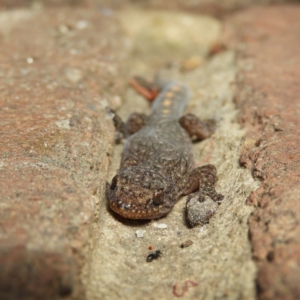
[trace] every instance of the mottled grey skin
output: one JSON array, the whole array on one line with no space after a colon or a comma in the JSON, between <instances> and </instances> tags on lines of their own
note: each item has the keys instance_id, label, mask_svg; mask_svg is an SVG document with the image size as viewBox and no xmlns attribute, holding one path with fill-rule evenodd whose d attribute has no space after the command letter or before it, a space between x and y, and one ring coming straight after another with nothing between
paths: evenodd
<instances>
[{"instance_id":1,"label":"mottled grey skin","mask_svg":"<svg viewBox=\"0 0 300 300\"><path fill-rule=\"evenodd\" d=\"M189 96L187 87L178 83L169 82L155 100L152 107L152 112L149 118L137 114L130 119L129 126L123 125L123 130L131 133L137 131L127 139L122 156L120 168L107 190L107 196L111 209L125 218L136 219L153 219L161 217L169 213L173 206L182 195L190 195L188 200L197 197L200 202L205 200L205 196L209 196L213 200L219 202L223 199L222 195L216 193L214 186L217 180L215 167L211 165L195 168L191 138L195 136L200 139L207 138L212 132L211 128L191 114L181 117Z\"/></svg>"}]
</instances>

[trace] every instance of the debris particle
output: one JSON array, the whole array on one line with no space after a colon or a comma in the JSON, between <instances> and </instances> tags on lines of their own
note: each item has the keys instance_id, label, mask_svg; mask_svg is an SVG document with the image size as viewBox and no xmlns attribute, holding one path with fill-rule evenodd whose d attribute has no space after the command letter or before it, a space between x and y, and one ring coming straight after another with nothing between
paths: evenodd
<instances>
[{"instance_id":1,"label":"debris particle","mask_svg":"<svg viewBox=\"0 0 300 300\"><path fill-rule=\"evenodd\" d=\"M68 80L73 83L77 83L82 79L83 75L81 70L76 68L68 68L65 70L65 74Z\"/></svg>"},{"instance_id":2,"label":"debris particle","mask_svg":"<svg viewBox=\"0 0 300 300\"><path fill-rule=\"evenodd\" d=\"M208 226L204 225L200 228L199 232L202 233L205 231L206 231L206 227Z\"/></svg>"},{"instance_id":3,"label":"debris particle","mask_svg":"<svg viewBox=\"0 0 300 300\"><path fill-rule=\"evenodd\" d=\"M167 224L161 223L155 223L154 226L155 228L162 229L166 229L168 227Z\"/></svg>"},{"instance_id":4,"label":"debris particle","mask_svg":"<svg viewBox=\"0 0 300 300\"><path fill-rule=\"evenodd\" d=\"M148 248L149 250L153 250L153 246L150 245Z\"/></svg>"},{"instance_id":5,"label":"debris particle","mask_svg":"<svg viewBox=\"0 0 300 300\"><path fill-rule=\"evenodd\" d=\"M209 50L209 54L208 52L209 57L213 56L220 53L221 52L222 52L226 50L227 50L227 48L225 44L218 42L220 43L217 43L213 44Z\"/></svg>"},{"instance_id":6,"label":"debris particle","mask_svg":"<svg viewBox=\"0 0 300 300\"><path fill-rule=\"evenodd\" d=\"M147 257L146 261L149 262L151 262L155 259L159 258L161 254L161 251L159 250L158 250L154 251L155 252L149 254Z\"/></svg>"},{"instance_id":7,"label":"debris particle","mask_svg":"<svg viewBox=\"0 0 300 300\"><path fill-rule=\"evenodd\" d=\"M197 68L198 67L202 64L203 64L204 60L202 57L197 56L184 60L181 64L181 68L179 69L183 72L188 71L190 71Z\"/></svg>"},{"instance_id":8,"label":"debris particle","mask_svg":"<svg viewBox=\"0 0 300 300\"><path fill-rule=\"evenodd\" d=\"M27 61L28 64L32 64L34 61L34 59L30 57L28 57L26 61Z\"/></svg>"},{"instance_id":9,"label":"debris particle","mask_svg":"<svg viewBox=\"0 0 300 300\"><path fill-rule=\"evenodd\" d=\"M79 30L86 29L84 28L88 27L89 24L88 21L82 20L78 21L76 24L76 28Z\"/></svg>"},{"instance_id":10,"label":"debris particle","mask_svg":"<svg viewBox=\"0 0 300 300\"><path fill-rule=\"evenodd\" d=\"M141 238L145 236L143 235L147 232L144 230L137 230L136 232L136 236L137 238Z\"/></svg>"},{"instance_id":11,"label":"debris particle","mask_svg":"<svg viewBox=\"0 0 300 300\"><path fill-rule=\"evenodd\" d=\"M71 27L64 24L63 24L59 26L58 29L60 32L60 33L64 34L68 33L71 29Z\"/></svg>"},{"instance_id":12,"label":"debris particle","mask_svg":"<svg viewBox=\"0 0 300 300\"><path fill-rule=\"evenodd\" d=\"M182 243L181 243L180 247L182 248L186 248L192 245L194 243L190 240L188 240L186 241Z\"/></svg>"},{"instance_id":13,"label":"debris particle","mask_svg":"<svg viewBox=\"0 0 300 300\"><path fill-rule=\"evenodd\" d=\"M179 297L183 297L188 290L189 284L192 286L198 286L198 283L195 282L191 280L186 280L184 284L184 286L181 293L179 293L177 292L178 286L178 282L175 283L173 287L173 292L174 296Z\"/></svg>"},{"instance_id":14,"label":"debris particle","mask_svg":"<svg viewBox=\"0 0 300 300\"><path fill-rule=\"evenodd\" d=\"M68 119L64 119L66 120L56 121L55 123L57 126L58 127L62 129L70 129L70 121Z\"/></svg>"},{"instance_id":15,"label":"debris particle","mask_svg":"<svg viewBox=\"0 0 300 300\"><path fill-rule=\"evenodd\" d=\"M121 106L122 102L122 100L120 96L116 95L117 96L111 97L110 101L113 107L115 108L119 108Z\"/></svg>"}]
</instances>

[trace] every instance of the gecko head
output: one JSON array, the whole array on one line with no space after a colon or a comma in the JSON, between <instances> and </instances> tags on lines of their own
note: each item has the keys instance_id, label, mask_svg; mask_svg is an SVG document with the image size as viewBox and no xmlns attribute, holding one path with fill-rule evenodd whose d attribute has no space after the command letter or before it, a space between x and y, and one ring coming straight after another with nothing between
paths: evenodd
<instances>
[{"instance_id":1,"label":"gecko head","mask_svg":"<svg viewBox=\"0 0 300 300\"><path fill-rule=\"evenodd\" d=\"M126 218L133 219L155 219L167 214L169 212L176 201L174 191L174 187L175 186L163 179L161 175L154 171L142 166L134 166L121 171L112 179L112 182L107 192L107 196L110 208L115 212Z\"/></svg>"}]
</instances>

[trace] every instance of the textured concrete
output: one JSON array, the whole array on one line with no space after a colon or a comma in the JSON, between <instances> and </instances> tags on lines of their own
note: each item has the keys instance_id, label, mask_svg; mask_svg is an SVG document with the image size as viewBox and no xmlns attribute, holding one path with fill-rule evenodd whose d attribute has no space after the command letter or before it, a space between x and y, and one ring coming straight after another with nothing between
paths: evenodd
<instances>
[{"instance_id":1,"label":"textured concrete","mask_svg":"<svg viewBox=\"0 0 300 300\"><path fill-rule=\"evenodd\" d=\"M181 199L168 216L159 220L150 222L124 220L107 210L105 198L101 197L99 205L99 225L92 256L88 290L88 299L173 299L176 293L180 294L187 279L192 280L197 286L188 283L189 288L185 295L186 299L255 299L255 269L251 259L251 251L248 239L247 219L252 210L244 204L250 192L258 187L248 171L240 168L238 162L241 138L244 134L237 123L237 112L234 107L232 83L236 73L234 53L230 51L224 52L208 60L206 58L212 43L220 37L220 23L215 19L204 17L194 17L187 14L157 14L158 24L156 28L138 25L151 23L154 15L140 11L128 11L120 16L124 27L128 33L128 43L132 45L132 55L128 60L129 75L142 74L151 77L158 69L164 78L170 78L184 82L190 86L193 96L186 111L195 113L204 118L214 117L219 121L219 127L211 139L195 145L196 160L201 164L210 162L215 164L219 174L218 191L225 195L225 200L208 225L191 229L187 227L185 219L185 200ZM129 88L120 113L124 118L134 111L149 112L148 103ZM197 30L199 40L181 39L177 39L177 52L170 56L153 54L159 51L158 45L170 40L173 32L179 32L182 37L189 36L192 30ZM191 57L198 57L202 63L190 71L181 71L182 62ZM109 179L116 173L123 145L118 145L115 149ZM145 262L147 255L158 248L162 253L160 258L150 263ZM148 52L139 46L145 35L148 37ZM192 245L186 248L180 248L181 244L191 239ZM182 20L191 25L188 29L181 25ZM133 17L137 28L132 29ZM159 30L154 35L153 30Z\"/></svg>"},{"instance_id":2,"label":"textured concrete","mask_svg":"<svg viewBox=\"0 0 300 300\"><path fill-rule=\"evenodd\" d=\"M248 203L256 208L250 219L250 234L253 247L253 257L258 267L258 294L260 299L300 299L299 281L300 277L300 182L299 178L300 170L300 140L299 136L300 124L299 118L300 112L300 59L299 55L300 41L299 37L300 27L300 6L279 6L270 8L258 8L244 11L231 18L229 24L234 30L235 37L234 44L239 49L241 70L238 77L238 86L236 98L237 105L241 110L239 116L240 121L247 130L247 137L244 143L240 160L243 165L252 171L253 175L262 182L261 187L249 197Z\"/></svg>"}]
</instances>

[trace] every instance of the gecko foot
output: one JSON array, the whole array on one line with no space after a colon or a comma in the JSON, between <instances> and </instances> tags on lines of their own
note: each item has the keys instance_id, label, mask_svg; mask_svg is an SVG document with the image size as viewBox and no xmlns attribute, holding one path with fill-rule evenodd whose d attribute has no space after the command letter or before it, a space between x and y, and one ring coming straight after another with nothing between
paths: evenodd
<instances>
[{"instance_id":1,"label":"gecko foot","mask_svg":"<svg viewBox=\"0 0 300 300\"><path fill-rule=\"evenodd\" d=\"M184 128L189 135L193 142L204 140L213 134L215 130L216 126L216 121L212 119L207 120L203 121L198 118L198 117L194 115L189 113L189 114L182 116L179 120L180 125Z\"/></svg>"},{"instance_id":2,"label":"gecko foot","mask_svg":"<svg viewBox=\"0 0 300 300\"><path fill-rule=\"evenodd\" d=\"M202 186L201 189L201 194L203 194L209 197L214 201L217 203L221 203L223 201L224 197L222 194L217 193L214 186L212 185L208 185L206 186Z\"/></svg>"}]
</instances>

